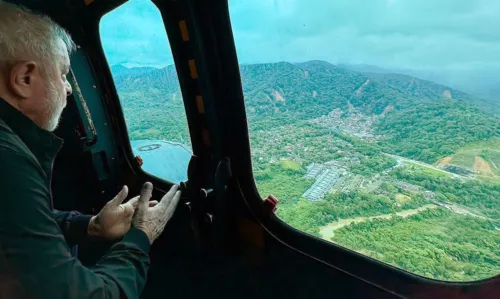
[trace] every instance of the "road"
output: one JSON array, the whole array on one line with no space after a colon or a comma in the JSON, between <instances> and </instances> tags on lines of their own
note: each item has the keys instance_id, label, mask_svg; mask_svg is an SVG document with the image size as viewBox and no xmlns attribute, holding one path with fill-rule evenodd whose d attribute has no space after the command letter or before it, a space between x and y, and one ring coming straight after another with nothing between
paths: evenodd
<instances>
[{"instance_id":1,"label":"road","mask_svg":"<svg viewBox=\"0 0 500 299\"><path fill-rule=\"evenodd\" d=\"M342 219L331 223L325 226L320 227L320 234L323 239L330 241L333 236L335 231L341 228L349 225L353 223L359 223L376 219L389 219L395 215L403 217L407 217L418 213L425 210L438 208L438 205L432 204L428 204L423 206L416 209L406 210L390 214L386 214L375 216L365 217L361 216L352 218Z\"/></svg>"},{"instance_id":2,"label":"road","mask_svg":"<svg viewBox=\"0 0 500 299\"><path fill-rule=\"evenodd\" d=\"M424 167L452 176L456 178L466 179L467 177L457 174L438 168L430 164L425 163L420 161L410 159L399 156L386 153L383 153L386 155L398 161L399 163L406 162L412 163Z\"/></svg>"}]
</instances>

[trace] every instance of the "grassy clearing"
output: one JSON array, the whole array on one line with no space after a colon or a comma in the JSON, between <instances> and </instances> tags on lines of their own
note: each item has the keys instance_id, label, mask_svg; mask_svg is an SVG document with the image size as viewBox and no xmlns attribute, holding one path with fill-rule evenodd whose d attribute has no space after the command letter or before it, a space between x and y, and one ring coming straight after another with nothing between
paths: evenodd
<instances>
[{"instance_id":1,"label":"grassy clearing","mask_svg":"<svg viewBox=\"0 0 500 299\"><path fill-rule=\"evenodd\" d=\"M474 164L476 155L480 154L479 153L479 150L475 149L474 150L462 151L454 155L452 159L452 164L464 167L471 169L473 169Z\"/></svg>"},{"instance_id":2,"label":"grassy clearing","mask_svg":"<svg viewBox=\"0 0 500 299\"><path fill-rule=\"evenodd\" d=\"M479 157L485 161L488 165L487 167L481 160L480 163L482 169L492 168L492 171L487 171L489 175L495 174L500 175L500 138L494 138L489 140L471 143L463 147L457 151L455 155L452 156L451 164L461 166L472 169L477 168L477 157Z\"/></svg>"},{"instance_id":3,"label":"grassy clearing","mask_svg":"<svg viewBox=\"0 0 500 299\"><path fill-rule=\"evenodd\" d=\"M413 171L418 172L418 173L430 176L439 177L451 177L452 175L444 171L443 171L429 167L424 166L422 165L407 161L403 162L403 163L407 165L412 167L412 170L409 172Z\"/></svg>"},{"instance_id":4,"label":"grassy clearing","mask_svg":"<svg viewBox=\"0 0 500 299\"><path fill-rule=\"evenodd\" d=\"M496 150L486 149L481 152L480 157L488 162L491 166L492 171L497 175L500 175L500 151Z\"/></svg>"},{"instance_id":5,"label":"grassy clearing","mask_svg":"<svg viewBox=\"0 0 500 299\"><path fill-rule=\"evenodd\" d=\"M298 163L294 161L288 160L281 160L280 163L281 167L286 170L291 170L298 171L302 169L301 165Z\"/></svg>"},{"instance_id":6,"label":"grassy clearing","mask_svg":"<svg viewBox=\"0 0 500 299\"><path fill-rule=\"evenodd\" d=\"M411 200L411 196L410 198L409 196L399 193L395 195L397 203L402 204L407 202Z\"/></svg>"}]
</instances>

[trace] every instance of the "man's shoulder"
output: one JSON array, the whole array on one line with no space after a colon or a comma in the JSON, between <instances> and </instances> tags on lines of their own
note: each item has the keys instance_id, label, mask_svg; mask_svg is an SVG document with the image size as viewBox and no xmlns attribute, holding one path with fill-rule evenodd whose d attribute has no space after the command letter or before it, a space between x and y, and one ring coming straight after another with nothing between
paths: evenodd
<instances>
[{"instance_id":1,"label":"man's shoulder","mask_svg":"<svg viewBox=\"0 0 500 299\"><path fill-rule=\"evenodd\" d=\"M28 159L27 161L34 159L36 162L36 159L31 152L18 135L14 133L12 129L0 118L0 159L11 159L15 157Z\"/></svg>"}]
</instances>

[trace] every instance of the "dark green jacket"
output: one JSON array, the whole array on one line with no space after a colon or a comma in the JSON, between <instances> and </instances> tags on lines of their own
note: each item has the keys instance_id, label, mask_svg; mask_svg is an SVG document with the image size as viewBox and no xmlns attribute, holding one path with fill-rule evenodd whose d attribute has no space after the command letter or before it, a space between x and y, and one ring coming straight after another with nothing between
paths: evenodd
<instances>
[{"instance_id":1,"label":"dark green jacket","mask_svg":"<svg viewBox=\"0 0 500 299\"><path fill-rule=\"evenodd\" d=\"M106 255L91 269L82 266L78 260L70 255L70 247L86 238L90 216L84 216L74 212L62 212L52 210L51 187L52 164L63 142L60 138L42 129L2 99L0 100L0 298L138 298L144 286L149 265L149 241L145 233L133 227L120 242L114 245Z\"/></svg>"}]
</instances>

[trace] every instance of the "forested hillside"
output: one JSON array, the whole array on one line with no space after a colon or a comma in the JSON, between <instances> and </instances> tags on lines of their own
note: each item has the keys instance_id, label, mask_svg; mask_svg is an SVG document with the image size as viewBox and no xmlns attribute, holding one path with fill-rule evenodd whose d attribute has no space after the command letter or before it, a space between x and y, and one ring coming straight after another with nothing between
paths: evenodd
<instances>
[{"instance_id":1,"label":"forested hillside","mask_svg":"<svg viewBox=\"0 0 500 299\"><path fill-rule=\"evenodd\" d=\"M482 106L483 101L472 95L431 82L404 75L387 73L365 73L348 70L322 61L310 61L297 64L283 62L266 64L242 65L240 69L250 131L254 174L261 196L273 194L280 199L277 215L290 225L309 233L420 275L438 279L463 281L487 278L500 273L500 120L493 111ZM160 70L149 68L128 69L122 66L116 66L112 69L123 106L130 135L133 139L162 139L190 144L182 99L175 70L172 66Z\"/></svg>"}]
</instances>

